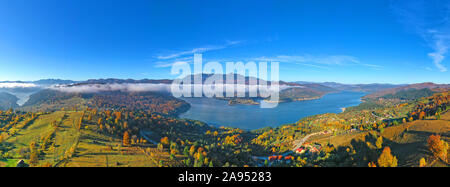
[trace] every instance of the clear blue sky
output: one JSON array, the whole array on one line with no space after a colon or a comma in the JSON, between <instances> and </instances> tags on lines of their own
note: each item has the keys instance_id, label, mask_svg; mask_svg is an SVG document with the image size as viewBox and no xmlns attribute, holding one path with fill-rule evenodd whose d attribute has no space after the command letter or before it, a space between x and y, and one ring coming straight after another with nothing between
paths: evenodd
<instances>
[{"instance_id":1,"label":"clear blue sky","mask_svg":"<svg viewBox=\"0 0 450 187\"><path fill-rule=\"evenodd\" d=\"M233 60L245 61L270 59L280 61L280 78L289 81L301 80L306 81L333 81L347 83L412 83L429 81L440 83L450 83L450 61L447 56L447 51L450 44L450 1L424 0L417 1L411 0L400 1L380 0L351 0L258 1L254 0L224 1L163 0L159 1L77 0L1 0L0 5L0 80L35 80L45 78L55 78L79 80L94 78L174 78L170 74L170 64L177 61L192 62L193 52L201 52L205 61L212 60L222 62Z\"/></svg>"}]
</instances>

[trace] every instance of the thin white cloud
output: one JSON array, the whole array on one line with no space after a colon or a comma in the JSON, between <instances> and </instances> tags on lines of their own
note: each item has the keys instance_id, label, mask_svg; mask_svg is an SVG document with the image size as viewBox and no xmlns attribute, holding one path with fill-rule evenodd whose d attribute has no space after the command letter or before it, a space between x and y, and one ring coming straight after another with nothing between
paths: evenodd
<instances>
[{"instance_id":1,"label":"thin white cloud","mask_svg":"<svg viewBox=\"0 0 450 187\"><path fill-rule=\"evenodd\" d=\"M224 46L206 46L208 47L196 48L188 51L184 51L171 54L163 56L158 56L157 58L161 60L164 60L176 58L184 55L188 55L196 53L203 53L209 51L217 50L225 48Z\"/></svg>"},{"instance_id":2,"label":"thin white cloud","mask_svg":"<svg viewBox=\"0 0 450 187\"><path fill-rule=\"evenodd\" d=\"M139 83L125 83L123 84L99 84L77 85L57 85L49 87L49 89L67 93L95 93L115 91L130 92L150 92L171 93L175 95L182 95L178 92L172 90L172 84L161 84ZM230 88L235 88L235 93L240 94L244 94L251 92L256 93L262 90L269 91L267 85L257 85L235 84L230 84L222 83L219 89L224 90L222 91L231 90ZM191 91L199 89L203 90L203 94L208 95L213 95L217 92L214 88L218 86L217 84L208 84L191 84L190 87ZM282 90L292 88L303 88L303 86L299 86L279 85L279 89Z\"/></svg>"},{"instance_id":3,"label":"thin white cloud","mask_svg":"<svg viewBox=\"0 0 450 187\"><path fill-rule=\"evenodd\" d=\"M446 67L442 65L442 61L445 59L445 56L444 56L448 51L449 44L446 44L446 39L440 38L435 40L434 47L435 52L429 53L428 56L433 59L433 62L436 67L442 72L448 71Z\"/></svg>"},{"instance_id":4,"label":"thin white cloud","mask_svg":"<svg viewBox=\"0 0 450 187\"><path fill-rule=\"evenodd\" d=\"M193 61L176 61L170 62L172 61L168 62L164 61L158 61L160 62L156 62L154 67L160 68L171 67L173 64L178 63L190 63Z\"/></svg>"},{"instance_id":5,"label":"thin white cloud","mask_svg":"<svg viewBox=\"0 0 450 187\"><path fill-rule=\"evenodd\" d=\"M427 54L432 60L433 64L442 72L446 72L447 68L443 64L443 62L450 46L450 1L446 0L426 0L404 1L397 1L391 0L391 7L394 13L405 26L424 39L424 40L434 51Z\"/></svg>"},{"instance_id":6,"label":"thin white cloud","mask_svg":"<svg viewBox=\"0 0 450 187\"><path fill-rule=\"evenodd\" d=\"M322 69L329 69L331 68L323 66L311 64L301 63L294 63L296 64L304 66L312 67Z\"/></svg>"},{"instance_id":7,"label":"thin white cloud","mask_svg":"<svg viewBox=\"0 0 450 187\"><path fill-rule=\"evenodd\" d=\"M98 84L76 85L63 85L53 86L49 87L49 89L70 93L92 93L103 92L113 91L136 92L166 92L170 91L170 87L168 86L171 84L161 84L139 83L125 83L123 84Z\"/></svg>"},{"instance_id":8,"label":"thin white cloud","mask_svg":"<svg viewBox=\"0 0 450 187\"><path fill-rule=\"evenodd\" d=\"M326 66L335 65L339 66L350 65L357 65L366 66L375 69L382 69L383 67L378 65L363 63L359 61L356 57L345 55L318 56L306 55L280 55L273 57L263 57L253 58L249 60L256 61L270 61L284 63L291 63L323 69L330 69Z\"/></svg>"},{"instance_id":9,"label":"thin white cloud","mask_svg":"<svg viewBox=\"0 0 450 187\"><path fill-rule=\"evenodd\" d=\"M195 53L202 53L210 51L218 50L222 49L242 43L244 41L226 41L226 43L221 45L208 45L203 47L197 48L191 49L193 50L188 50L174 53L166 55L161 55L157 57L157 59L164 60L172 59L186 55L191 55Z\"/></svg>"},{"instance_id":10,"label":"thin white cloud","mask_svg":"<svg viewBox=\"0 0 450 187\"><path fill-rule=\"evenodd\" d=\"M223 62L253 61L258 62L273 62L288 63L305 66L321 69L330 69L330 66L336 66L355 65L364 66L368 67L372 69L379 70L383 69L383 66L373 64L363 63L361 62L355 57L347 55L336 55L324 56L302 55L277 55L279 56L267 57L261 57L241 58L243 59L235 58L231 58L211 59L208 61ZM159 61L155 63L155 67L168 67L172 66L175 62L184 62L189 64L193 64L193 57L181 57L175 59L171 61Z\"/></svg>"}]
</instances>

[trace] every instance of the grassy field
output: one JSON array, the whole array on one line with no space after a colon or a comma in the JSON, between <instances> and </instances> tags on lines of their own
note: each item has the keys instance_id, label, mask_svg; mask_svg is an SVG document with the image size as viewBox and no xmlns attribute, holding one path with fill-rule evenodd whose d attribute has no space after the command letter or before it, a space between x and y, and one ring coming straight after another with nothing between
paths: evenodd
<instances>
[{"instance_id":1,"label":"grassy field","mask_svg":"<svg viewBox=\"0 0 450 187\"><path fill-rule=\"evenodd\" d=\"M120 139L98 133L93 129L96 129L95 124L83 124L82 128L78 129L76 125L82 116L82 112L72 111L59 111L48 114L40 115L32 124L20 129L16 135L10 137L2 144L3 148L11 157L0 161L0 166L15 166L18 161L24 159L28 164L28 158L24 158L20 153L23 150L29 148L31 142L36 142L41 152L38 166L73 167L77 167L81 166L86 167L126 167L130 166L147 167L157 167L161 165L175 165L179 164L177 160L170 160L167 152L160 151L150 144L143 144L138 146L128 147L123 147ZM43 147L43 139L48 136L52 145Z\"/></svg>"}]
</instances>

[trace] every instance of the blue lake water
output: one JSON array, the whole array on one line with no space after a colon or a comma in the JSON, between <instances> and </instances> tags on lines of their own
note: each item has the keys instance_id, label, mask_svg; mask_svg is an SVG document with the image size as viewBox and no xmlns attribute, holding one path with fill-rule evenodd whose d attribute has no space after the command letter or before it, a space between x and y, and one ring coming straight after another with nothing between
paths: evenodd
<instances>
[{"instance_id":1,"label":"blue lake water","mask_svg":"<svg viewBox=\"0 0 450 187\"><path fill-rule=\"evenodd\" d=\"M256 129L269 126L276 127L284 124L296 122L302 118L305 117L318 114L331 113L338 113L342 112L342 108L359 105L361 102L360 98L367 94L366 93L360 92L345 92L334 93L328 94L317 100L301 101L285 103L280 103L276 108L262 108L258 105L239 105L229 106L226 101L208 98L183 98L192 105L191 106L190 110L180 115L180 118L185 118L199 120L215 126L223 126L236 127L249 130Z\"/></svg>"}]
</instances>

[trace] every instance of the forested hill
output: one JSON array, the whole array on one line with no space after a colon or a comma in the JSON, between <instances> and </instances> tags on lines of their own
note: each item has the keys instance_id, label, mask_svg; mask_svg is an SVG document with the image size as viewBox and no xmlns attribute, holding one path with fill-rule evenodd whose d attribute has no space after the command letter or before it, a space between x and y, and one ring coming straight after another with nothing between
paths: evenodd
<instances>
[{"instance_id":1,"label":"forested hill","mask_svg":"<svg viewBox=\"0 0 450 187\"><path fill-rule=\"evenodd\" d=\"M89 93L69 93L50 89L46 89L32 95L28 101L21 107L17 110L32 111L56 111L62 108L67 108L81 110L88 107L107 110L129 110L144 111L175 116L188 110L191 106L186 102L167 94L154 92L131 92L113 91Z\"/></svg>"},{"instance_id":2,"label":"forested hill","mask_svg":"<svg viewBox=\"0 0 450 187\"><path fill-rule=\"evenodd\" d=\"M366 92L373 93L371 92L376 92L388 89L399 87L405 85L385 84L374 83L372 84L345 84L333 82L325 82L321 83L309 82L301 81L297 81L293 83L295 83L300 84L305 86L312 85L320 85L328 89L329 88L340 91L349 91Z\"/></svg>"},{"instance_id":3,"label":"forested hill","mask_svg":"<svg viewBox=\"0 0 450 187\"><path fill-rule=\"evenodd\" d=\"M402 91L415 90L428 89L432 91L435 91L442 92L450 89L450 84L438 84L432 83L426 82L428 83L424 83L412 84L408 85L394 88L386 89L381 91L375 92L364 97L367 98L376 98L384 96L390 94L394 95L398 92Z\"/></svg>"},{"instance_id":4,"label":"forested hill","mask_svg":"<svg viewBox=\"0 0 450 187\"><path fill-rule=\"evenodd\" d=\"M381 97L381 98L388 99L393 99L408 100L412 100L419 99L419 98L432 96L435 92L427 88L423 88L425 89L415 89L403 90L393 94L388 94Z\"/></svg>"},{"instance_id":5,"label":"forested hill","mask_svg":"<svg viewBox=\"0 0 450 187\"><path fill-rule=\"evenodd\" d=\"M160 102L155 110L173 112L170 107L178 103L151 93L143 94L112 92L55 96L59 93L41 92L42 99L32 99L34 106L56 106L54 111L40 112L0 111L0 127L3 132L0 147L3 153L0 166L12 166L22 159L31 166L113 166L117 167L136 166L187 166L191 167L266 166L286 167L299 166L360 166L443 166L447 165L448 155L433 152L435 147L427 145L427 141L436 143L438 150L446 150L450 125L450 92L436 93L432 96L413 101L399 102L389 99L370 100L377 103L375 108L356 106L337 114L331 113L312 116L301 119L297 122L274 128L266 128L253 131L224 127L217 128L195 120L183 119L146 110L138 109ZM71 103L72 107L59 107L57 105Z\"/></svg>"},{"instance_id":6,"label":"forested hill","mask_svg":"<svg viewBox=\"0 0 450 187\"><path fill-rule=\"evenodd\" d=\"M19 99L15 96L11 94L4 92L0 92L0 110L6 110L12 108L14 108L18 107L17 102Z\"/></svg>"}]
</instances>

